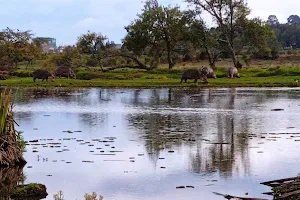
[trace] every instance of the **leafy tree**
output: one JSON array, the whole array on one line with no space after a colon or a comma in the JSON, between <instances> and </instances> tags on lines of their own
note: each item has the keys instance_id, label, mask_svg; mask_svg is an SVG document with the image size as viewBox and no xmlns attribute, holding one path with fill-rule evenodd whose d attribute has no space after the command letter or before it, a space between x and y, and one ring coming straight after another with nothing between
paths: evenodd
<instances>
[{"instance_id":1,"label":"leafy tree","mask_svg":"<svg viewBox=\"0 0 300 200\"><path fill-rule=\"evenodd\" d=\"M219 36L219 32L215 29L211 28L211 29L207 28L207 27L203 19L194 12L192 12L193 19L190 25L190 31L188 32L189 38L188 38L192 43L194 47L194 48L204 50L205 53L209 61L209 65L213 68L215 67L215 64L219 56L220 52L220 46L218 40Z\"/></svg>"},{"instance_id":2,"label":"leafy tree","mask_svg":"<svg viewBox=\"0 0 300 200\"><path fill-rule=\"evenodd\" d=\"M126 48L132 52L137 55L147 55L157 59L166 54L167 59L170 70L174 66L176 62L177 56L178 43L182 42L184 37L184 32L187 31L187 25L189 20L188 15L181 11L178 6L172 7L170 5L166 7L164 6L158 5L156 1L147 0L141 14L137 15L137 19L136 19L129 25L124 28L127 30L127 35L123 41Z\"/></svg>"},{"instance_id":3,"label":"leafy tree","mask_svg":"<svg viewBox=\"0 0 300 200\"><path fill-rule=\"evenodd\" d=\"M278 26L280 24L278 19L276 15L270 15L267 20L266 23L271 26L274 27Z\"/></svg>"},{"instance_id":4,"label":"leafy tree","mask_svg":"<svg viewBox=\"0 0 300 200\"><path fill-rule=\"evenodd\" d=\"M87 62L84 55L80 53L79 49L73 46L67 46L62 53L52 54L45 65L45 68L53 70L52 69L58 66L66 66L71 68L76 71L77 70L81 67L85 67Z\"/></svg>"},{"instance_id":5,"label":"leafy tree","mask_svg":"<svg viewBox=\"0 0 300 200\"><path fill-rule=\"evenodd\" d=\"M12 68L14 63L17 66L20 61L24 60L30 48L30 42L32 38L33 34L31 34L31 31L21 31L17 29L16 31L9 28L4 29L0 34L0 47L1 45L0 52L1 50L0 55L1 63L4 62L7 67L8 68Z\"/></svg>"},{"instance_id":6,"label":"leafy tree","mask_svg":"<svg viewBox=\"0 0 300 200\"><path fill-rule=\"evenodd\" d=\"M291 25L292 24L299 24L300 22L300 17L297 15L293 15L289 16L287 20L289 22L287 23Z\"/></svg>"}]
</instances>

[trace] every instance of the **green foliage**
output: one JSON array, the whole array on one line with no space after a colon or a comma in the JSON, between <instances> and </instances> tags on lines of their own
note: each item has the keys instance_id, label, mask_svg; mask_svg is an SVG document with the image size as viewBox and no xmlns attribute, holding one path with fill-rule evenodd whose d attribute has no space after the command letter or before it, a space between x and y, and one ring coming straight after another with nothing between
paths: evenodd
<instances>
[{"instance_id":1,"label":"green foliage","mask_svg":"<svg viewBox=\"0 0 300 200\"><path fill-rule=\"evenodd\" d=\"M33 71L31 70L17 70L11 73L12 76L23 77L31 77L31 75Z\"/></svg>"},{"instance_id":2,"label":"green foliage","mask_svg":"<svg viewBox=\"0 0 300 200\"><path fill-rule=\"evenodd\" d=\"M22 187L17 187L15 191L14 190L14 195L20 196L21 197L28 196L28 194L34 194L35 192L36 191L40 189L40 184L32 183L29 184Z\"/></svg>"},{"instance_id":3,"label":"green foliage","mask_svg":"<svg viewBox=\"0 0 300 200\"><path fill-rule=\"evenodd\" d=\"M105 35L104 37L101 33L97 34L96 32L91 32L89 31L85 34L83 34L80 36L78 38L77 46L80 52L85 54L94 55L95 55L102 50L105 49L105 42L107 39Z\"/></svg>"},{"instance_id":4,"label":"green foliage","mask_svg":"<svg viewBox=\"0 0 300 200\"><path fill-rule=\"evenodd\" d=\"M9 28L7 28L0 33L0 62L1 70L4 71L2 70L12 71L13 69L13 64L18 65L19 62L23 61L27 61L30 63L35 60L39 59L41 56L42 52L41 48L34 43L29 42L32 38L33 34L31 34L31 31L18 31L20 30L15 31Z\"/></svg>"},{"instance_id":5,"label":"green foliage","mask_svg":"<svg viewBox=\"0 0 300 200\"><path fill-rule=\"evenodd\" d=\"M0 94L0 135L4 135L2 134L6 131L6 127L7 117L8 115L11 111L11 103L12 97L11 90L7 91L7 89L4 89Z\"/></svg>"},{"instance_id":6,"label":"green foliage","mask_svg":"<svg viewBox=\"0 0 300 200\"><path fill-rule=\"evenodd\" d=\"M98 197L97 193L94 192L91 194L86 193L84 196L85 200L102 200L104 199L103 196L99 195L99 197ZM64 200L64 195L62 191L59 191L57 194L53 195L54 200Z\"/></svg>"},{"instance_id":7,"label":"green foliage","mask_svg":"<svg viewBox=\"0 0 300 200\"><path fill-rule=\"evenodd\" d=\"M86 57L79 52L78 48L69 46L67 46L64 50L64 52L50 55L48 59L46 64L45 64L44 68L53 69L53 66L65 66L70 67L75 70L81 67L85 67L87 62L86 59Z\"/></svg>"},{"instance_id":8,"label":"green foliage","mask_svg":"<svg viewBox=\"0 0 300 200\"><path fill-rule=\"evenodd\" d=\"M23 153L26 149L26 141L25 141L23 136L22 135L23 132L19 131L17 131L16 138L20 148L21 148L21 149Z\"/></svg>"},{"instance_id":9,"label":"green foliage","mask_svg":"<svg viewBox=\"0 0 300 200\"><path fill-rule=\"evenodd\" d=\"M178 52L176 51L178 43L184 40L185 33L187 30L187 25L189 20L189 16L182 12L178 6L172 7L170 6L166 7L157 5L153 1L147 0L142 11L133 22L129 25L125 27L127 34L124 40L124 46L135 54L140 56L142 55L146 55L151 57L155 60L165 55L170 69L175 65L178 56Z\"/></svg>"},{"instance_id":10,"label":"green foliage","mask_svg":"<svg viewBox=\"0 0 300 200\"><path fill-rule=\"evenodd\" d=\"M77 71L76 77L77 79L82 80L91 80L97 78L101 77L100 76L99 73L95 72L87 71L79 71L78 73Z\"/></svg>"}]
</instances>

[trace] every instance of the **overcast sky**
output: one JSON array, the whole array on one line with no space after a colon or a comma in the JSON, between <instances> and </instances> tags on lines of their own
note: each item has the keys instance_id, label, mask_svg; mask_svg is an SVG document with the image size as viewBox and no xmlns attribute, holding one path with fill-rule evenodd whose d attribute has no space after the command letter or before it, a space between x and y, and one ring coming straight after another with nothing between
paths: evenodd
<instances>
[{"instance_id":1,"label":"overcast sky","mask_svg":"<svg viewBox=\"0 0 300 200\"><path fill-rule=\"evenodd\" d=\"M31 30L38 36L47 37L55 37L58 45L74 44L79 35L89 30L100 32L108 36L110 40L119 43L125 34L124 26L129 24L135 18L137 13L141 10L143 3L139 0L0 0L0 28L4 28L9 27L14 29ZM251 16L257 16L265 19L271 14L276 14L280 22L286 22L287 17L292 14L299 14L298 11L300 4L300 0L287 0L283 1L265 0L247 0L252 12ZM181 5L184 9L186 6L182 0L157 0L162 4L176 4Z\"/></svg>"}]
</instances>

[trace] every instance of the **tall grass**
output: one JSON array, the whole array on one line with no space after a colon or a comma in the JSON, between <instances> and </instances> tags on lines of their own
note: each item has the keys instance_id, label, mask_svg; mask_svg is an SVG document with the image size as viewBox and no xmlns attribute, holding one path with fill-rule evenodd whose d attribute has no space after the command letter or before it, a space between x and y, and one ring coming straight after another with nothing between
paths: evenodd
<instances>
[{"instance_id":1,"label":"tall grass","mask_svg":"<svg viewBox=\"0 0 300 200\"><path fill-rule=\"evenodd\" d=\"M12 106L12 90L5 88L0 94L0 145L1 149L0 154L0 166L22 165L26 163L24 159L22 153L23 155L24 144L22 141L23 139L20 134L15 129L14 125L15 123L13 115Z\"/></svg>"},{"instance_id":2,"label":"tall grass","mask_svg":"<svg viewBox=\"0 0 300 200\"><path fill-rule=\"evenodd\" d=\"M11 88L10 90L4 89L5 90L0 93L0 136L3 136L6 131L7 131L6 126L7 117L10 112L12 112L11 109L11 105L12 97Z\"/></svg>"}]
</instances>

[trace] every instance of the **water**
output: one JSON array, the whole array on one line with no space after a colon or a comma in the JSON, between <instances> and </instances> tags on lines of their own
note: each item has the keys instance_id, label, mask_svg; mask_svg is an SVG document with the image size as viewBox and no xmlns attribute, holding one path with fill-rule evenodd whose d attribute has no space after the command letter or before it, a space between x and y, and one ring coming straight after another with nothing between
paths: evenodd
<instances>
[{"instance_id":1,"label":"water","mask_svg":"<svg viewBox=\"0 0 300 200\"><path fill-rule=\"evenodd\" d=\"M242 196L248 191L250 197L258 197L269 198L261 193L270 191L270 188L263 186L260 182L298 175L300 160L298 155L300 144L297 140L300 135L300 105L299 100L300 90L285 88L271 88L205 89L190 90L178 89L94 89L63 90L28 90L23 89L15 91L15 119L20 126L16 128L22 131L26 140L39 140L38 145L29 145L24 156L28 162L24 170L27 183L34 182L45 184L49 194L47 199L52 199L53 195L62 189L67 200L82 199L85 193L97 192L107 200L146 200L187 199L191 200L206 199L224 199L211 193L214 192ZM176 189L177 186L193 186L196 188ZM277 112L271 110L277 108L285 109ZM47 143L62 143L56 145ZM64 132L69 130L73 133Z\"/></svg>"}]
</instances>

